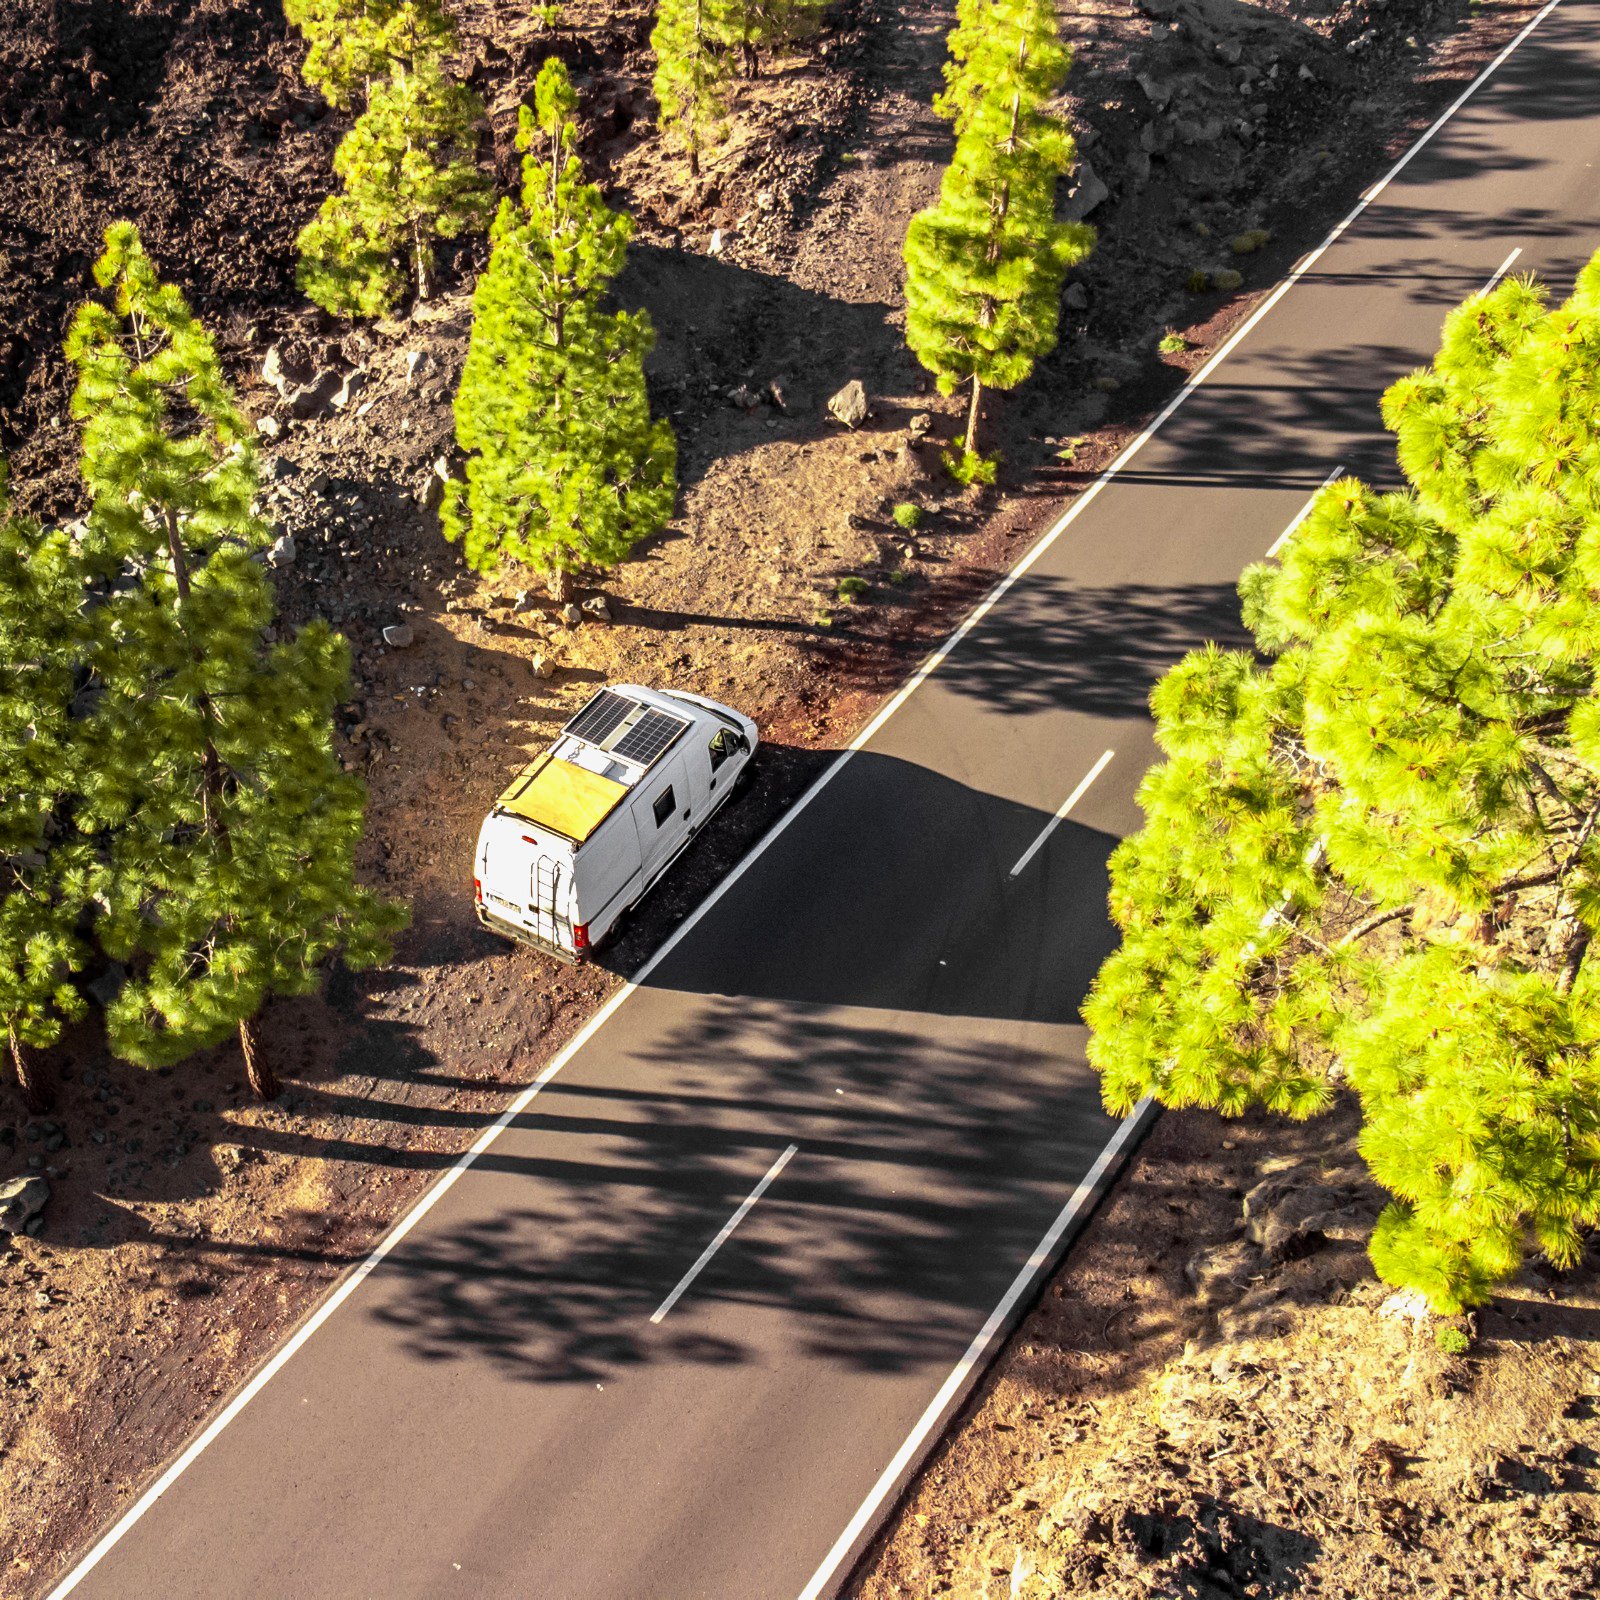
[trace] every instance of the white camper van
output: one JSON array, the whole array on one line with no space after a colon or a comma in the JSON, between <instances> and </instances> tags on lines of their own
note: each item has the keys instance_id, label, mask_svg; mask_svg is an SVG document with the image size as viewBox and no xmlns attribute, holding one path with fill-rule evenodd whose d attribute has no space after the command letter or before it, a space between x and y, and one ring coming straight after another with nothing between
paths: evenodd
<instances>
[{"instance_id":1,"label":"white camper van","mask_svg":"<svg viewBox=\"0 0 1600 1600\"><path fill-rule=\"evenodd\" d=\"M500 797L482 825L475 854L475 897L478 916L486 926L572 963L600 944L626 911L638 902L728 797L756 751L759 733L753 721L713 701L681 692L614 684L600 691L565 727L548 752L522 771Z\"/></svg>"}]
</instances>

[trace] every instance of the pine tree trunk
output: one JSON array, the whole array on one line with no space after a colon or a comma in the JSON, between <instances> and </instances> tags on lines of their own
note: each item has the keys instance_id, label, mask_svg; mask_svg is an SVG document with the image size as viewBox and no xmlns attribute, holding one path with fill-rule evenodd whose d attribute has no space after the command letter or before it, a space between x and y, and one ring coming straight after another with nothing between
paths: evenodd
<instances>
[{"instance_id":1,"label":"pine tree trunk","mask_svg":"<svg viewBox=\"0 0 1600 1600\"><path fill-rule=\"evenodd\" d=\"M563 567L551 568L547 576L548 591L551 598L559 604L569 604L574 594L574 587L571 571Z\"/></svg>"},{"instance_id":2,"label":"pine tree trunk","mask_svg":"<svg viewBox=\"0 0 1600 1600\"><path fill-rule=\"evenodd\" d=\"M692 137L688 152L689 158L689 168L691 177L698 178L700 174L700 165L698 144Z\"/></svg>"},{"instance_id":3,"label":"pine tree trunk","mask_svg":"<svg viewBox=\"0 0 1600 1600\"><path fill-rule=\"evenodd\" d=\"M976 452L981 400L981 383L975 374L972 380L972 392L966 431L964 449L968 452Z\"/></svg>"},{"instance_id":4,"label":"pine tree trunk","mask_svg":"<svg viewBox=\"0 0 1600 1600\"><path fill-rule=\"evenodd\" d=\"M257 1024L254 1018L242 1018L237 1026L249 1085L260 1100L269 1101L276 1099L281 1091L281 1086L268 1060L259 1035Z\"/></svg>"},{"instance_id":5,"label":"pine tree trunk","mask_svg":"<svg viewBox=\"0 0 1600 1600\"><path fill-rule=\"evenodd\" d=\"M49 1110L53 1099L47 1079L41 1070L37 1069L31 1054L14 1029L8 1030L10 1052L21 1097L28 1112L37 1115Z\"/></svg>"}]
</instances>

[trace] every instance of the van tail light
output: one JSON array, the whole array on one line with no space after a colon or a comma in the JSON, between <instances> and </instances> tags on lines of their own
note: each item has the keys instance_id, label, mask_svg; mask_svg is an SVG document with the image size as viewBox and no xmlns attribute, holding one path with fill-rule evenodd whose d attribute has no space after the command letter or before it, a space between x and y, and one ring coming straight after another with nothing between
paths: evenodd
<instances>
[{"instance_id":1,"label":"van tail light","mask_svg":"<svg viewBox=\"0 0 1600 1600\"><path fill-rule=\"evenodd\" d=\"M590 945L588 924L574 924L572 928L573 946L576 951L586 950Z\"/></svg>"},{"instance_id":2,"label":"van tail light","mask_svg":"<svg viewBox=\"0 0 1600 1600\"><path fill-rule=\"evenodd\" d=\"M474 889L475 903L481 905L483 901L483 895L481 878L474 876Z\"/></svg>"}]
</instances>

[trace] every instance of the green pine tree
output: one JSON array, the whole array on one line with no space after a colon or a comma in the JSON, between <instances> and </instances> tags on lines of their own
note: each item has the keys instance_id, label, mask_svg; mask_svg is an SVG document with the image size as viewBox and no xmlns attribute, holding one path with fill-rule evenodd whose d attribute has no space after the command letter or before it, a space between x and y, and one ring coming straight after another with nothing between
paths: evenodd
<instances>
[{"instance_id":1,"label":"green pine tree","mask_svg":"<svg viewBox=\"0 0 1600 1600\"><path fill-rule=\"evenodd\" d=\"M335 315L372 317L386 313L401 299L409 281L418 299L426 299L431 291L436 239L449 239L482 222L488 211L491 189L473 162L482 104L470 90L450 78L437 54L424 54L372 88L368 107L337 150L333 162L344 187L329 197L299 235L298 285L311 299Z\"/></svg>"},{"instance_id":2,"label":"green pine tree","mask_svg":"<svg viewBox=\"0 0 1600 1600\"><path fill-rule=\"evenodd\" d=\"M1451 313L1435 365L1392 386L1383 407L1409 487L1382 495L1351 479L1327 487L1277 563L1255 566L1242 581L1246 618L1272 662L1208 648L1174 668L1152 697L1166 762L1144 780L1145 827L1113 853L1112 911L1124 934L1085 1007L1107 1103L1125 1109L1142 1095L1236 1112L1254 1104L1308 1116L1348 1083L1362 1103L1361 1150L1375 1177L1395 1195L1373 1234L1371 1257L1385 1281L1422 1291L1441 1313L1484 1300L1533 1247L1561 1266L1574 1262L1600 1214L1600 984L1588 955L1600 915L1600 607L1600 256L1565 305L1551 309L1541 288L1513 280Z\"/></svg>"},{"instance_id":3,"label":"green pine tree","mask_svg":"<svg viewBox=\"0 0 1600 1600\"><path fill-rule=\"evenodd\" d=\"M0 468L0 1021L19 1088L30 1111L47 1110L50 1092L30 1053L54 1044L64 1023L85 1010L70 978L84 963L76 926L86 902L83 848L74 843L67 815L77 776L79 746L70 712L82 646L84 582L76 552L65 533L48 532L10 511Z\"/></svg>"},{"instance_id":4,"label":"green pine tree","mask_svg":"<svg viewBox=\"0 0 1600 1600\"><path fill-rule=\"evenodd\" d=\"M1055 219L1055 181L1072 167L1074 148L1070 130L1049 105L1070 67L1070 53L1057 36L1053 7L1044 0L964 0L952 45L948 90L937 104L957 125L956 149L937 203L912 219L905 247L908 345L946 393L970 385L970 404L963 452L975 458L983 389L1014 389L1056 344L1063 276L1093 248L1093 229Z\"/></svg>"},{"instance_id":5,"label":"green pine tree","mask_svg":"<svg viewBox=\"0 0 1600 1600\"><path fill-rule=\"evenodd\" d=\"M727 83L732 65L724 44L734 31L729 25L727 0L659 0L656 23L650 42L658 63L653 85L664 131L688 156L691 175L699 176L703 150L721 137L727 113Z\"/></svg>"},{"instance_id":6,"label":"green pine tree","mask_svg":"<svg viewBox=\"0 0 1600 1600\"><path fill-rule=\"evenodd\" d=\"M98 697L86 727L87 754L79 823L101 846L99 940L130 966L130 977L107 1013L109 1038L119 1055L149 1066L173 1063L238 1032L251 1085L263 1097L276 1093L275 1074L260 1048L255 1019L269 996L309 992L332 956L358 966L382 960L403 914L354 882L354 856L363 828L364 788L343 771L332 744L332 713L348 688L348 648L320 622L271 647L262 638L275 613L271 585L260 557L269 533L251 508L257 492L254 438L221 372L213 343L176 288L160 283L131 223L113 224L94 276L112 304L85 303L72 326L67 352L79 374L71 409L83 426L83 478L93 500L82 555L106 592L90 613L87 660Z\"/></svg>"},{"instance_id":7,"label":"green pine tree","mask_svg":"<svg viewBox=\"0 0 1600 1600\"><path fill-rule=\"evenodd\" d=\"M723 0L716 17L716 34L723 44L739 52L743 75L750 79L760 74L762 53L789 45L811 33L817 26L821 7L812 0Z\"/></svg>"},{"instance_id":8,"label":"green pine tree","mask_svg":"<svg viewBox=\"0 0 1600 1600\"><path fill-rule=\"evenodd\" d=\"M455 34L449 18L436 0L285 0L285 17L305 38L308 48L301 75L334 106L345 110L366 100L375 82L385 81L396 71L409 72L422 57L444 58L455 49Z\"/></svg>"},{"instance_id":9,"label":"green pine tree","mask_svg":"<svg viewBox=\"0 0 1600 1600\"><path fill-rule=\"evenodd\" d=\"M448 486L442 517L447 538L462 540L466 560L475 570L490 571L505 555L545 571L560 592L577 564L611 565L669 519L675 500L675 442L669 423L651 419L642 363L655 338L647 314L604 310L603 297L624 262L632 222L607 208L597 187L586 182L574 151L576 99L562 63L550 59L536 82L536 115L523 108L518 140L525 157L521 203L504 200L492 229L490 261L474 292L471 342L455 404L457 439L467 458L463 478Z\"/></svg>"}]
</instances>

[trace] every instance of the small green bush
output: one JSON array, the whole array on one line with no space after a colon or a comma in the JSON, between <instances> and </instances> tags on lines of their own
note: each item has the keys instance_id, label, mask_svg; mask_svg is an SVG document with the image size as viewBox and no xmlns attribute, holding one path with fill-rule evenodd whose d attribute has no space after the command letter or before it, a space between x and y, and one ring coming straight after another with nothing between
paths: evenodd
<instances>
[{"instance_id":1,"label":"small green bush","mask_svg":"<svg viewBox=\"0 0 1600 1600\"><path fill-rule=\"evenodd\" d=\"M1234 237L1230 244L1231 252L1236 255L1247 255L1259 250L1268 242L1271 236L1268 230L1258 228L1246 231Z\"/></svg>"},{"instance_id":2,"label":"small green bush","mask_svg":"<svg viewBox=\"0 0 1600 1600\"><path fill-rule=\"evenodd\" d=\"M907 531L915 530L923 521L925 516L924 508L912 502L900 502L893 507L892 518L896 525Z\"/></svg>"},{"instance_id":3,"label":"small green bush","mask_svg":"<svg viewBox=\"0 0 1600 1600\"><path fill-rule=\"evenodd\" d=\"M911 575L905 568L895 568L887 574L887 582L893 586L899 586L908 581Z\"/></svg>"},{"instance_id":4,"label":"small green bush","mask_svg":"<svg viewBox=\"0 0 1600 1600\"><path fill-rule=\"evenodd\" d=\"M1435 1337L1436 1345L1440 1352L1452 1356L1464 1356L1470 1348L1470 1340L1467 1334L1457 1326L1445 1325L1437 1329Z\"/></svg>"},{"instance_id":5,"label":"small green bush","mask_svg":"<svg viewBox=\"0 0 1600 1600\"><path fill-rule=\"evenodd\" d=\"M1188 348L1187 341L1175 332L1169 331L1160 339L1158 347L1160 352L1164 354L1175 354L1185 352Z\"/></svg>"},{"instance_id":6,"label":"small green bush","mask_svg":"<svg viewBox=\"0 0 1600 1600\"><path fill-rule=\"evenodd\" d=\"M1000 458L998 454L987 458L977 451L944 451L942 458L947 469L955 480L965 486L980 485L991 485L995 482Z\"/></svg>"},{"instance_id":7,"label":"small green bush","mask_svg":"<svg viewBox=\"0 0 1600 1600\"><path fill-rule=\"evenodd\" d=\"M1186 287L1190 293L1202 293L1210 287L1210 274L1203 269L1195 269L1189 276L1186 282Z\"/></svg>"},{"instance_id":8,"label":"small green bush","mask_svg":"<svg viewBox=\"0 0 1600 1600\"><path fill-rule=\"evenodd\" d=\"M842 603L853 604L868 591L869 585L864 577L857 575L849 575L839 579L836 588L836 596Z\"/></svg>"},{"instance_id":9,"label":"small green bush","mask_svg":"<svg viewBox=\"0 0 1600 1600\"><path fill-rule=\"evenodd\" d=\"M1243 281L1242 274L1235 269L1228 268L1215 271L1210 274L1211 286L1215 289L1226 292L1234 291L1241 287Z\"/></svg>"}]
</instances>

